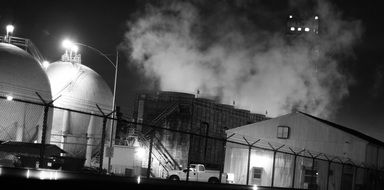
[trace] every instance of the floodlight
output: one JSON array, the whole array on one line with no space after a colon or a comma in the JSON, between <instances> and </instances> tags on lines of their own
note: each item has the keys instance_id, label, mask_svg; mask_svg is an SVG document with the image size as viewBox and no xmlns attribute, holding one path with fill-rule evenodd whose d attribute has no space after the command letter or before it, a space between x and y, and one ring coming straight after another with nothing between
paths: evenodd
<instances>
[{"instance_id":1,"label":"floodlight","mask_svg":"<svg viewBox=\"0 0 384 190\"><path fill-rule=\"evenodd\" d=\"M12 25L7 25L6 28L7 35L13 33L14 29L14 26Z\"/></svg>"}]
</instances>

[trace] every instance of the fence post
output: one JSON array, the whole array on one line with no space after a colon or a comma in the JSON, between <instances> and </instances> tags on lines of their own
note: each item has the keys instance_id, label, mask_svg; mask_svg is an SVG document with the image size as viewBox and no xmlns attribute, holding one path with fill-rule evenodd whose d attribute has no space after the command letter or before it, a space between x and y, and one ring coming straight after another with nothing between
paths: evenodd
<instances>
[{"instance_id":1,"label":"fence post","mask_svg":"<svg viewBox=\"0 0 384 190\"><path fill-rule=\"evenodd\" d=\"M189 180L190 168L190 161L191 153L190 155L191 151L192 145L193 134L191 132L189 142L188 156L187 165L187 169L186 182L190 181Z\"/></svg>"},{"instance_id":2,"label":"fence post","mask_svg":"<svg viewBox=\"0 0 384 190\"><path fill-rule=\"evenodd\" d=\"M44 114L43 118L42 133L41 145L40 148L41 148L40 151L39 168L44 168L45 166L45 148L46 140L47 124L47 120L49 108L49 105L44 105Z\"/></svg>"},{"instance_id":3,"label":"fence post","mask_svg":"<svg viewBox=\"0 0 384 190\"><path fill-rule=\"evenodd\" d=\"M295 179L296 165L297 158L297 154L294 154L294 158L293 171L291 188L294 188Z\"/></svg>"},{"instance_id":4,"label":"fence post","mask_svg":"<svg viewBox=\"0 0 384 190\"><path fill-rule=\"evenodd\" d=\"M293 170L293 174L291 188L294 188L295 178L296 168L297 156L299 155L304 151L306 150L304 149L302 150L296 153L296 152L289 147L290 151L294 154L294 159Z\"/></svg>"},{"instance_id":5,"label":"fence post","mask_svg":"<svg viewBox=\"0 0 384 190\"><path fill-rule=\"evenodd\" d=\"M275 167L275 163L276 155L277 151L275 150L274 149L273 159L272 170L272 174L271 187L275 186L274 185L274 181Z\"/></svg>"},{"instance_id":6,"label":"fence post","mask_svg":"<svg viewBox=\"0 0 384 190\"><path fill-rule=\"evenodd\" d=\"M274 151L273 160L272 172L271 187L273 187L274 181L275 166L275 162L276 154L278 150L285 146L286 145L281 145L280 147L276 148L274 148L268 141L268 144L272 149Z\"/></svg>"},{"instance_id":7,"label":"fence post","mask_svg":"<svg viewBox=\"0 0 384 190\"><path fill-rule=\"evenodd\" d=\"M108 114L107 115L105 114L104 113L98 105L96 104L97 107L102 114L103 115L103 119L102 136L100 148L99 168L99 172L102 173L102 169L104 153L104 148L105 138L106 134L105 136L106 126L107 120L110 115L116 111L114 110Z\"/></svg>"},{"instance_id":8,"label":"fence post","mask_svg":"<svg viewBox=\"0 0 384 190\"><path fill-rule=\"evenodd\" d=\"M99 165L99 171L101 174L102 170L103 161L104 153L104 147L105 139L105 135L106 125L107 119L104 115L103 120L102 135L100 149Z\"/></svg>"},{"instance_id":9,"label":"fence post","mask_svg":"<svg viewBox=\"0 0 384 190\"><path fill-rule=\"evenodd\" d=\"M252 143L249 143L247 139L244 137L242 138L245 140L249 147L248 156L248 161L247 170L247 174L246 185L250 184L249 183L249 177L250 163L251 149L254 144L260 141L260 139L259 139L256 141Z\"/></svg>"},{"instance_id":10,"label":"fence post","mask_svg":"<svg viewBox=\"0 0 384 190\"><path fill-rule=\"evenodd\" d=\"M228 139L235 135L235 133L234 133L230 135L224 139L223 140L223 148L224 146L223 152L224 156L223 154L223 160L221 166L219 178L219 183L221 183L222 179L222 175L224 171L223 172L224 168L225 161L226 151L226 143Z\"/></svg>"},{"instance_id":11,"label":"fence post","mask_svg":"<svg viewBox=\"0 0 384 190\"><path fill-rule=\"evenodd\" d=\"M147 176L148 180L150 178L151 168L151 157L153 145L153 141L155 134L156 131L151 131L151 135L149 151L148 162Z\"/></svg>"},{"instance_id":12,"label":"fence post","mask_svg":"<svg viewBox=\"0 0 384 190\"><path fill-rule=\"evenodd\" d=\"M249 175L250 171L249 173L250 167L250 162L251 150L251 146L249 146L248 151L248 157L247 170L247 174L246 185L250 184L249 183Z\"/></svg>"},{"instance_id":13,"label":"fence post","mask_svg":"<svg viewBox=\"0 0 384 190\"><path fill-rule=\"evenodd\" d=\"M324 156L327 160L328 162L327 175L326 186L326 190L330 189L329 188L329 184L330 170L332 160L330 159L324 154Z\"/></svg>"},{"instance_id":14,"label":"fence post","mask_svg":"<svg viewBox=\"0 0 384 190\"><path fill-rule=\"evenodd\" d=\"M48 102L43 99L41 95L37 92L35 92L36 94L43 103L44 105L44 112L42 130L42 136L40 148L39 167L40 168L44 168L45 166L45 151L46 137L47 129L48 115L49 107L51 107L53 106L53 102L57 100L57 99L61 97L61 95L56 98L53 100Z\"/></svg>"}]
</instances>

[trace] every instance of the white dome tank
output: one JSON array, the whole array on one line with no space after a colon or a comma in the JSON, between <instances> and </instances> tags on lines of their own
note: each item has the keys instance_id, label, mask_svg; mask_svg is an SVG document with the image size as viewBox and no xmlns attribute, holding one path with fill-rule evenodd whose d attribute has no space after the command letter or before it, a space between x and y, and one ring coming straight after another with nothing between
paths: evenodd
<instances>
[{"instance_id":1,"label":"white dome tank","mask_svg":"<svg viewBox=\"0 0 384 190\"><path fill-rule=\"evenodd\" d=\"M41 101L36 94L37 91L46 101L52 101L51 94L50 84L47 76L40 64L30 55L27 52L20 48L11 44L5 43L0 43L0 96L6 97L11 96L16 99L41 103ZM0 140L4 141L13 140L27 142L32 142L36 141L40 142L44 108L43 106L36 105L15 101L9 101L5 99L0 99ZM50 136L50 125L52 118L48 116L47 142L49 142Z\"/></svg>"},{"instance_id":2,"label":"white dome tank","mask_svg":"<svg viewBox=\"0 0 384 190\"><path fill-rule=\"evenodd\" d=\"M46 70L51 84L53 99L59 97L54 103L55 106L64 108L102 115L97 108L96 103L106 114L111 111L113 95L109 87L100 75L88 67L78 63L58 61L49 65ZM103 118L61 109L54 109L51 142L56 144L76 157L87 159L88 165L90 160L100 148L100 142L102 131ZM106 137L108 138L110 122L107 123ZM87 143L93 145L87 147Z\"/></svg>"}]
</instances>

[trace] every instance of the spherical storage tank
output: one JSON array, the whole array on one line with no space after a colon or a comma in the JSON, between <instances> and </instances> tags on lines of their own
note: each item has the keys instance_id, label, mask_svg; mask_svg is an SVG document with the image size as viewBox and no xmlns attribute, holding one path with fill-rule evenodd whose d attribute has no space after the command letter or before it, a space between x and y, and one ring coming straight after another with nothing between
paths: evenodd
<instances>
[{"instance_id":1,"label":"spherical storage tank","mask_svg":"<svg viewBox=\"0 0 384 190\"><path fill-rule=\"evenodd\" d=\"M70 111L75 110L102 115L97 108L96 104L106 113L111 112L112 102L112 93L109 87L99 74L86 66L79 63L74 63L62 61L58 61L49 65L46 70L51 86L53 99L59 97L53 104L58 107L71 109L71 110L55 109L53 115L53 120L51 142L55 143L73 156L87 159L86 164L90 164L91 158L100 150L100 142L102 131L103 118L101 117ZM106 137L109 137L108 131L110 123L107 123Z\"/></svg>"},{"instance_id":2,"label":"spherical storage tank","mask_svg":"<svg viewBox=\"0 0 384 190\"><path fill-rule=\"evenodd\" d=\"M45 101L51 101L51 93L50 84L47 76L42 67L32 56L22 49L11 44L5 43L0 43L0 97L13 97L13 101L2 98L0 100L0 140L5 141L12 140L12 141L35 142L40 142L42 125L43 124L44 106L21 102L16 100L21 100L40 103L42 102L37 95L36 92L40 94ZM51 117L48 117L47 142L49 142L50 136Z\"/></svg>"}]
</instances>

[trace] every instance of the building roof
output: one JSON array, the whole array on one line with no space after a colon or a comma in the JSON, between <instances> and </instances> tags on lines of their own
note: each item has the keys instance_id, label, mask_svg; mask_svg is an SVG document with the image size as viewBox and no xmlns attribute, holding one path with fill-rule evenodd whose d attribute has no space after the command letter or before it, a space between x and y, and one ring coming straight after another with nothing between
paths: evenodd
<instances>
[{"instance_id":1,"label":"building roof","mask_svg":"<svg viewBox=\"0 0 384 190\"><path fill-rule=\"evenodd\" d=\"M314 120L323 124L327 126L332 127L352 135L357 137L370 143L372 143L384 147L384 142L369 136L353 129L331 122L311 115L303 112L297 111L298 112L293 112L288 114L273 118L268 120L264 120L259 122L243 126L242 126L228 130L225 132L233 133L242 129L245 129L250 127L267 125L271 125L278 124L281 120L288 121L292 119L294 117L300 115L307 118L311 120ZM297 122L299 121L295 121L295 123Z\"/></svg>"},{"instance_id":2,"label":"building roof","mask_svg":"<svg viewBox=\"0 0 384 190\"><path fill-rule=\"evenodd\" d=\"M6 141L4 142L0 142L0 152L6 152L16 154L20 154L34 156L39 156L40 154L41 143L30 143L22 142ZM50 144L46 144L45 147L45 156L60 156L60 153L66 153L66 152L58 147L58 146Z\"/></svg>"},{"instance_id":3,"label":"building roof","mask_svg":"<svg viewBox=\"0 0 384 190\"><path fill-rule=\"evenodd\" d=\"M338 129L348 133L365 140L371 143L378 144L376 145L384 146L384 142L383 142L379 140L369 136L360 132L346 127L329 121L319 118L316 117L306 113L298 111L300 113L314 119L327 125Z\"/></svg>"}]
</instances>

